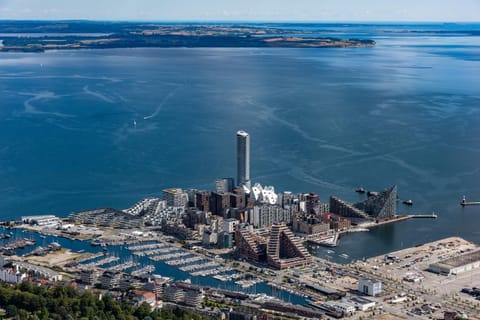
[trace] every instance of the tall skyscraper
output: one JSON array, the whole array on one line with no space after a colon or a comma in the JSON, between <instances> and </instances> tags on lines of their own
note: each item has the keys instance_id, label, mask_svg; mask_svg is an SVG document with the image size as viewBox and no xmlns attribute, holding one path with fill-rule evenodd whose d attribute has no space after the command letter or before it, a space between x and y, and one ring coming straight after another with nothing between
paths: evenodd
<instances>
[{"instance_id":1,"label":"tall skyscraper","mask_svg":"<svg viewBox=\"0 0 480 320\"><path fill-rule=\"evenodd\" d=\"M237 132L237 184L240 186L245 186L249 189L251 188L250 175L250 138L248 133L242 130Z\"/></svg>"}]
</instances>

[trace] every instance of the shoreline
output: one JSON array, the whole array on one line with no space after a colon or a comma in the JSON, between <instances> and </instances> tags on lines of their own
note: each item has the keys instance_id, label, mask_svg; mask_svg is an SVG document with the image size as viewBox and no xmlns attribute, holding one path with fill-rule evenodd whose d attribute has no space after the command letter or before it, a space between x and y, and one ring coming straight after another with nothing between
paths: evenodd
<instances>
[{"instance_id":1,"label":"shoreline","mask_svg":"<svg viewBox=\"0 0 480 320\"><path fill-rule=\"evenodd\" d=\"M371 39L345 38L322 36L322 32L312 30L283 28L279 26L247 25L241 23L227 24L198 24L186 23L171 25L167 25L160 23L119 22L106 25L99 22L88 23L79 21L64 23L57 21L32 21L27 28L12 21L4 22L0 21L0 29L4 28L9 33L2 33L0 52L28 52L33 53L57 50L102 49L127 48L356 48L373 47L377 43Z\"/></svg>"}]
</instances>

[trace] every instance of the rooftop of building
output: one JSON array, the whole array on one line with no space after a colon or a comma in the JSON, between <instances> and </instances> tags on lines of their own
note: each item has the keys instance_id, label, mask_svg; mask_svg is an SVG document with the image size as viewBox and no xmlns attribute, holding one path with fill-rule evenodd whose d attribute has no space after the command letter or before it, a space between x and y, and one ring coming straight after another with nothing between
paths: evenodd
<instances>
[{"instance_id":1,"label":"rooftop of building","mask_svg":"<svg viewBox=\"0 0 480 320\"><path fill-rule=\"evenodd\" d=\"M246 132L242 130L238 130L240 131L237 131L237 136L248 137L249 134Z\"/></svg>"},{"instance_id":2,"label":"rooftop of building","mask_svg":"<svg viewBox=\"0 0 480 320\"><path fill-rule=\"evenodd\" d=\"M441 261L437 262L436 265L445 266L450 268L454 268L466 265L480 261L480 250L476 250L468 253L457 256Z\"/></svg>"}]
</instances>

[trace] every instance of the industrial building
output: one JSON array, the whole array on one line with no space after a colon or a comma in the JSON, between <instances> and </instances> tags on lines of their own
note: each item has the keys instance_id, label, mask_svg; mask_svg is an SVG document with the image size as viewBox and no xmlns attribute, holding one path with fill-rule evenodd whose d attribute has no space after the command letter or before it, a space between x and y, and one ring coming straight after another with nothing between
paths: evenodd
<instances>
[{"instance_id":1,"label":"industrial building","mask_svg":"<svg viewBox=\"0 0 480 320\"><path fill-rule=\"evenodd\" d=\"M382 291L382 285L381 281L379 281L371 279L359 279L358 284L358 291L366 295L372 296L376 296L380 294Z\"/></svg>"},{"instance_id":2,"label":"industrial building","mask_svg":"<svg viewBox=\"0 0 480 320\"><path fill-rule=\"evenodd\" d=\"M370 300L363 297L357 296L352 296L347 299L347 301L351 304L353 304L358 311L366 311L374 307L375 307L376 303L375 301Z\"/></svg>"},{"instance_id":3,"label":"industrial building","mask_svg":"<svg viewBox=\"0 0 480 320\"><path fill-rule=\"evenodd\" d=\"M429 265L428 271L444 275L456 275L470 270L475 269L480 267L480 249L475 251L471 252L440 261Z\"/></svg>"},{"instance_id":4,"label":"industrial building","mask_svg":"<svg viewBox=\"0 0 480 320\"><path fill-rule=\"evenodd\" d=\"M34 216L22 216L21 218L23 223L27 224L43 226L50 225L56 225L60 223L61 223L60 219L57 217L53 215L36 215Z\"/></svg>"}]
</instances>

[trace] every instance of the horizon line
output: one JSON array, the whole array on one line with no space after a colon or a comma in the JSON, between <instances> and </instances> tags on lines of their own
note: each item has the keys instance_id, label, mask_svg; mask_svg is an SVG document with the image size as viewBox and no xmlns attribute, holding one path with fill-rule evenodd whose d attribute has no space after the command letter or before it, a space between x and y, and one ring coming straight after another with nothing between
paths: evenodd
<instances>
[{"instance_id":1,"label":"horizon line","mask_svg":"<svg viewBox=\"0 0 480 320\"><path fill-rule=\"evenodd\" d=\"M0 18L0 22L101 22L124 23L202 23L262 23L293 23L291 24L300 23L309 24L332 23L337 24L341 23L358 24L396 24L394 23L411 24L418 23L422 24L426 23L443 24L480 24L480 21L452 21L430 20L294 20L267 20L226 20L222 19L214 20L191 20L185 19L171 20L167 19L161 20L114 19L82 19L72 18L50 19L45 19L41 18L37 19L6 19Z\"/></svg>"}]
</instances>

